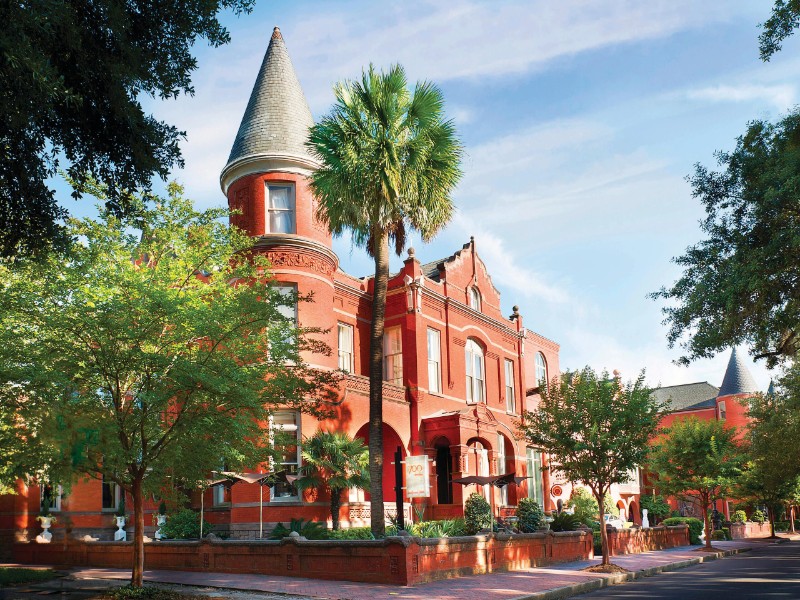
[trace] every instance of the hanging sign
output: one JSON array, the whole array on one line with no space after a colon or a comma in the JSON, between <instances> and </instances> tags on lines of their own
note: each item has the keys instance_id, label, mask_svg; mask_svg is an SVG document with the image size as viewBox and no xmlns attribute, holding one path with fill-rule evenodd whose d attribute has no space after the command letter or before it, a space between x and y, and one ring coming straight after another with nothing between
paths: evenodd
<instances>
[{"instance_id":1,"label":"hanging sign","mask_svg":"<svg viewBox=\"0 0 800 600\"><path fill-rule=\"evenodd\" d=\"M404 462L405 463L406 495L409 499L414 498L427 498L430 494L429 469L428 456L422 455L420 456L407 456Z\"/></svg>"}]
</instances>

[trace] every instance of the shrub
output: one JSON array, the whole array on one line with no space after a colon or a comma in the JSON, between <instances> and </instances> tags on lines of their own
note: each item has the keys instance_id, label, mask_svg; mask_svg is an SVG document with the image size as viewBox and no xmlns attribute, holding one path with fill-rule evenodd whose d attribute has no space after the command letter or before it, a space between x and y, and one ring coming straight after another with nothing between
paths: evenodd
<instances>
[{"instance_id":1,"label":"shrub","mask_svg":"<svg viewBox=\"0 0 800 600\"><path fill-rule=\"evenodd\" d=\"M413 536L424 538L440 538L453 537L465 535L466 531L466 523L464 519L456 518L458 519L434 521L422 521L412 525L409 531Z\"/></svg>"},{"instance_id":2,"label":"shrub","mask_svg":"<svg viewBox=\"0 0 800 600\"><path fill-rule=\"evenodd\" d=\"M784 532L789 531L790 527L790 525L788 521L776 521L775 524L775 531L780 532Z\"/></svg>"},{"instance_id":3,"label":"shrub","mask_svg":"<svg viewBox=\"0 0 800 600\"><path fill-rule=\"evenodd\" d=\"M689 527L690 539L690 543L694 545L700 544L700 535L702 534L704 527L703 521L699 519L691 517L672 517L667 519L662 523L666 526L673 526L683 524L687 524Z\"/></svg>"},{"instance_id":4,"label":"shrub","mask_svg":"<svg viewBox=\"0 0 800 600\"><path fill-rule=\"evenodd\" d=\"M581 524L580 520L575 515L563 512L554 516L550 524L550 530L556 532L575 531Z\"/></svg>"},{"instance_id":5,"label":"shrub","mask_svg":"<svg viewBox=\"0 0 800 600\"><path fill-rule=\"evenodd\" d=\"M200 514L190 509L183 509L175 514L169 516L168 520L161 528L162 536L167 539L196 539L200 537ZM212 532L212 525L204 520L203 525L203 534L205 535Z\"/></svg>"},{"instance_id":6,"label":"shrub","mask_svg":"<svg viewBox=\"0 0 800 600\"><path fill-rule=\"evenodd\" d=\"M531 498L521 498L518 503L516 514L520 531L524 533L530 533L534 532L541 527L544 521L544 514L539 504Z\"/></svg>"},{"instance_id":7,"label":"shrub","mask_svg":"<svg viewBox=\"0 0 800 600\"><path fill-rule=\"evenodd\" d=\"M470 495L465 504L465 529L467 534L473 535L484 529L488 529L491 525L491 507L482 494L474 493Z\"/></svg>"},{"instance_id":8,"label":"shrub","mask_svg":"<svg viewBox=\"0 0 800 600\"><path fill-rule=\"evenodd\" d=\"M598 505L596 500L586 488L574 487L567 505L574 507L574 513L579 519L583 523L591 527L591 524L597 520L599 513Z\"/></svg>"},{"instance_id":9,"label":"shrub","mask_svg":"<svg viewBox=\"0 0 800 600\"><path fill-rule=\"evenodd\" d=\"M728 528L722 528L721 531L725 534L725 538L727 541L731 541L732 539L732 537L730 533L730 529Z\"/></svg>"},{"instance_id":10,"label":"shrub","mask_svg":"<svg viewBox=\"0 0 800 600\"><path fill-rule=\"evenodd\" d=\"M602 542L601 533L598 531L593 531L593 551L595 556L602 556Z\"/></svg>"},{"instance_id":11,"label":"shrub","mask_svg":"<svg viewBox=\"0 0 800 600\"><path fill-rule=\"evenodd\" d=\"M12 586L22 584L45 581L53 578L57 576L56 572L50 569L36 569L9 567L0 567L0 588L7 586ZM0 597L2 597L2 591L0 591Z\"/></svg>"},{"instance_id":12,"label":"shrub","mask_svg":"<svg viewBox=\"0 0 800 600\"><path fill-rule=\"evenodd\" d=\"M727 539L725 534L724 531L720 530L714 530L711 534L711 540L714 541L724 541Z\"/></svg>"},{"instance_id":13,"label":"shrub","mask_svg":"<svg viewBox=\"0 0 800 600\"><path fill-rule=\"evenodd\" d=\"M766 517L762 511L757 509L752 514L750 518L751 521L757 523L763 523L766 521Z\"/></svg>"},{"instance_id":14,"label":"shrub","mask_svg":"<svg viewBox=\"0 0 800 600\"><path fill-rule=\"evenodd\" d=\"M744 523L747 519L746 512L743 510L736 510L731 517L731 522L736 523Z\"/></svg>"},{"instance_id":15,"label":"shrub","mask_svg":"<svg viewBox=\"0 0 800 600\"><path fill-rule=\"evenodd\" d=\"M375 539L369 527L355 527L351 528L327 531L328 539L339 540L370 540ZM387 527L387 535L391 535L389 533Z\"/></svg>"},{"instance_id":16,"label":"shrub","mask_svg":"<svg viewBox=\"0 0 800 600\"><path fill-rule=\"evenodd\" d=\"M669 505L663 497L659 495L650 495L646 494L641 496L640 505L642 509L648 509L648 518L651 523L663 518L670 514L670 509Z\"/></svg>"},{"instance_id":17,"label":"shrub","mask_svg":"<svg viewBox=\"0 0 800 600\"><path fill-rule=\"evenodd\" d=\"M280 522L275 526L270 534L270 539L277 540L288 537L290 533L296 532L307 539L314 540L327 539L329 532L324 524L314 520L305 521L302 519L292 519L288 528Z\"/></svg>"}]
</instances>

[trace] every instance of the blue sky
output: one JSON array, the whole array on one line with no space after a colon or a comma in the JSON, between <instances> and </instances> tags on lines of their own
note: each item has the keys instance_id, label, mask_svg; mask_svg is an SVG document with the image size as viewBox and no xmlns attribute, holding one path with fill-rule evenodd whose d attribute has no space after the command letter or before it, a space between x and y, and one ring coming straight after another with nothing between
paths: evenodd
<instances>
[{"instance_id":1,"label":"blue sky","mask_svg":"<svg viewBox=\"0 0 800 600\"><path fill-rule=\"evenodd\" d=\"M769 16L772 0L623 0L468 2L323 2L260 1L251 16L223 16L233 42L217 50L198 44L195 97L147 103L157 116L188 132L183 148L187 168L173 173L201 207L225 203L218 183L273 27L279 25L315 118L325 113L333 100L331 86L337 79L358 77L364 65L404 64L411 80L430 79L440 85L466 147L465 176L456 193L457 218L431 245L414 244L422 261L449 255L472 236L502 295L505 313L518 303L527 326L561 343L561 367L619 368L629 378L646 367L649 383L666 385L705 380L720 385L728 354L684 368L672 364L680 349L668 350L659 305L645 295L675 280L680 272L669 261L701 236L697 223L704 213L684 180L695 162L712 165L714 149L730 149L750 118L776 118L798 102L799 42L793 38L769 64L758 61L757 24ZM373 265L363 252L344 239L334 242L345 271L360 275L370 273ZM765 388L770 376L761 365L752 366L756 381Z\"/></svg>"}]
</instances>

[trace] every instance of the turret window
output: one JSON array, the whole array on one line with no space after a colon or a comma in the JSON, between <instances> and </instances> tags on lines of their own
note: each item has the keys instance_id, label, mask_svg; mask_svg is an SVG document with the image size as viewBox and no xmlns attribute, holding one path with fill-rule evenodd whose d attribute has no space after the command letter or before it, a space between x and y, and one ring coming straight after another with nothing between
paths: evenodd
<instances>
[{"instance_id":1,"label":"turret window","mask_svg":"<svg viewBox=\"0 0 800 600\"><path fill-rule=\"evenodd\" d=\"M295 233L296 229L295 196L293 184L278 184L268 183L266 192L267 198L267 212L266 225L268 233Z\"/></svg>"}]
</instances>

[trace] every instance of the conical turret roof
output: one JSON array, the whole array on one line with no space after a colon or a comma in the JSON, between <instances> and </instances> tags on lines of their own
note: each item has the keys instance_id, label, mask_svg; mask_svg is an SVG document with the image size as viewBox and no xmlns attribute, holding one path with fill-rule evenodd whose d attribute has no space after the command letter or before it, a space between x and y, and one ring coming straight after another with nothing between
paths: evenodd
<instances>
[{"instance_id":1,"label":"conical turret roof","mask_svg":"<svg viewBox=\"0 0 800 600\"><path fill-rule=\"evenodd\" d=\"M307 140L309 127L313 125L313 118L295 72L280 30L275 27L229 156L223 175L233 167L244 161L263 158L299 159L301 163L314 163L304 145Z\"/></svg>"},{"instance_id":2,"label":"conical turret roof","mask_svg":"<svg viewBox=\"0 0 800 600\"><path fill-rule=\"evenodd\" d=\"M717 397L738 394L754 393L759 391L758 387L749 370L742 356L738 353L736 348L733 348L722 384Z\"/></svg>"}]
</instances>

